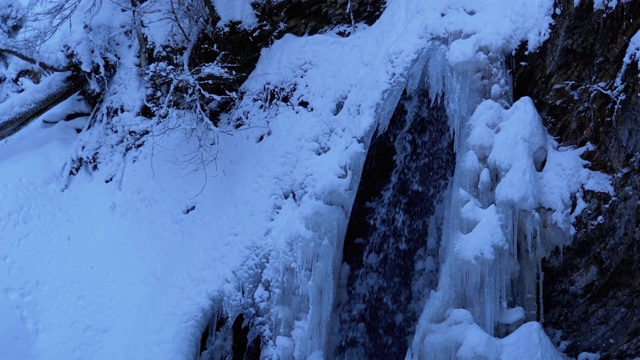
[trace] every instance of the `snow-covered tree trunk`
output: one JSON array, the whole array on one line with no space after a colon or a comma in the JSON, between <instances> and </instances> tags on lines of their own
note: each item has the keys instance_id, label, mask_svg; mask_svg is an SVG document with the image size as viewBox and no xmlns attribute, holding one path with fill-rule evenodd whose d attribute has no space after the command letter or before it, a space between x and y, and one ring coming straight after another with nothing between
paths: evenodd
<instances>
[{"instance_id":1,"label":"snow-covered tree trunk","mask_svg":"<svg viewBox=\"0 0 640 360\"><path fill-rule=\"evenodd\" d=\"M5 139L14 134L22 129L35 119L82 89L87 83L86 77L83 74L71 72L65 72L52 75L36 86L21 93L0 104L0 141Z\"/></svg>"}]
</instances>

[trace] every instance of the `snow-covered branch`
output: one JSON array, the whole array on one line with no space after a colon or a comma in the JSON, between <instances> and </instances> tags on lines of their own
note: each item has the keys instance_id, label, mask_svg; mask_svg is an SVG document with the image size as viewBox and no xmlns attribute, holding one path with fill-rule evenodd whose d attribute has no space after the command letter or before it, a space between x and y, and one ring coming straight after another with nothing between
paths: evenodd
<instances>
[{"instance_id":1,"label":"snow-covered branch","mask_svg":"<svg viewBox=\"0 0 640 360\"><path fill-rule=\"evenodd\" d=\"M72 68L69 66L62 67L51 65L36 59L21 52L17 50L6 48L0 48L0 54L6 54L14 56L24 61L37 66L45 70L56 72L63 72L70 71Z\"/></svg>"},{"instance_id":2,"label":"snow-covered branch","mask_svg":"<svg viewBox=\"0 0 640 360\"><path fill-rule=\"evenodd\" d=\"M35 119L80 90L86 85L87 81L84 75L70 72L65 72L52 75L39 84L19 94L0 104L0 141L5 139L21 130Z\"/></svg>"}]
</instances>

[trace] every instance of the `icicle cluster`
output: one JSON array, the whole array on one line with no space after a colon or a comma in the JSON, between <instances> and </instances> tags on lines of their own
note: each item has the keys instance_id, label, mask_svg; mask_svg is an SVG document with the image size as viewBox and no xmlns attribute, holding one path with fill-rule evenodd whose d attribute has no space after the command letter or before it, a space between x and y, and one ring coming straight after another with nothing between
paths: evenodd
<instances>
[{"instance_id":1,"label":"icicle cluster","mask_svg":"<svg viewBox=\"0 0 640 360\"><path fill-rule=\"evenodd\" d=\"M503 345L522 337L522 331L533 332L545 343L530 347L532 358L556 358L560 357L538 324L521 326L526 321L541 320L543 305L541 299L543 275L540 262L554 247L567 245L573 230L570 222L582 208L572 208L573 197L584 188L609 191L607 176L584 169L586 162L579 157L586 149L561 148L547 132L531 99L523 98L512 104L510 82L501 56L488 50L478 53L472 61L453 63L445 45L436 47L426 67L432 92L444 95L451 125L456 137L457 164L451 187L442 243L442 267L438 290L432 294L425 307L408 358L423 359L465 359L480 355L491 359L504 356ZM510 335L502 340L493 337Z\"/></svg>"}]
</instances>

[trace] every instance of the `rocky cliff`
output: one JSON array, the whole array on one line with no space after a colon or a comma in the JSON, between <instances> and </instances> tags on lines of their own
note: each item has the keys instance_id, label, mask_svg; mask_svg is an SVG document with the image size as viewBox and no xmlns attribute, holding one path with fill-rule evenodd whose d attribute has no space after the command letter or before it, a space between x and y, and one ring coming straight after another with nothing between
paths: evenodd
<instances>
[{"instance_id":1,"label":"rocky cliff","mask_svg":"<svg viewBox=\"0 0 640 360\"><path fill-rule=\"evenodd\" d=\"M573 0L563 0L558 3L557 17L551 36L537 53L527 54L523 51L515 56L514 97L531 96L550 131L562 144L576 146L595 145L594 150L586 154L592 168L612 174L615 197L601 196L587 192L583 195L587 206L575 225L577 231L571 246L562 251L558 250L544 263L544 325L562 332L559 338L570 341L566 353L573 357L584 351L601 354L603 359L628 359L640 355L640 207L640 85L635 58L628 66L624 66L630 40L640 27L640 4L632 1L614 7L594 8L593 1L583 1L575 7Z\"/></svg>"}]
</instances>

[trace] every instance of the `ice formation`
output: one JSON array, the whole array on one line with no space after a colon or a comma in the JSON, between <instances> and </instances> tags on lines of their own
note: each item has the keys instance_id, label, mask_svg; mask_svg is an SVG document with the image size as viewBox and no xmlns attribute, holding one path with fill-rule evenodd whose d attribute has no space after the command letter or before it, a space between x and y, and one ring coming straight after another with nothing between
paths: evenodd
<instances>
[{"instance_id":1,"label":"ice formation","mask_svg":"<svg viewBox=\"0 0 640 360\"><path fill-rule=\"evenodd\" d=\"M249 260L239 282L247 285L240 290L237 285L227 287L220 306L231 313L248 312L253 319L252 337L263 334L263 356L276 359L310 358L333 358L336 330L334 307L340 270L342 242L364 159L364 152L375 129L385 130L402 92L426 86L434 101L444 101L457 155L456 168L438 218L444 219L440 255L439 286L428 296L406 359L490 358L557 359L561 357L538 323L542 305L538 298L543 279L539 262L552 247L566 245L572 232L571 221L582 208L573 206L574 196L584 189L610 190L606 177L588 170L580 156L586 149L561 148L547 133L531 99L524 98L512 103L510 78L505 63L506 56L524 40L532 51L548 36L553 1L522 2L454 1L439 5L417 1L391 1L379 21L369 28L360 28L346 40L331 33L303 38L286 36L264 51L259 64L243 88L249 95L232 116L242 116L253 128L266 130L251 132L266 149L281 141L297 141L299 146L285 149L277 164L280 193L272 192L275 205L265 243L256 243L255 258ZM295 156L295 162L285 161L286 156Z\"/></svg>"},{"instance_id":2,"label":"ice formation","mask_svg":"<svg viewBox=\"0 0 640 360\"><path fill-rule=\"evenodd\" d=\"M442 91L456 138L456 170L451 183L441 248L442 265L438 288L427 300L407 359L470 359L480 357L491 359L505 358L507 352L513 354L506 358L562 359L536 321L542 320L543 306L541 296L544 276L540 261L555 247L568 245L573 231L571 221L581 210L572 203L582 190L611 191L606 175L584 169L586 162L579 157L586 149L561 148L547 132L531 99L524 97L512 104L509 79L500 50L490 48L476 54L474 62L452 62L451 48L443 50L439 48L427 66L433 92ZM526 350L518 356L506 343ZM528 342L529 335L539 339L533 345Z\"/></svg>"}]
</instances>

